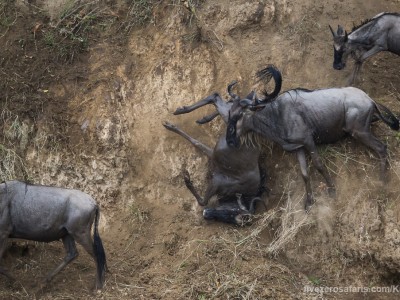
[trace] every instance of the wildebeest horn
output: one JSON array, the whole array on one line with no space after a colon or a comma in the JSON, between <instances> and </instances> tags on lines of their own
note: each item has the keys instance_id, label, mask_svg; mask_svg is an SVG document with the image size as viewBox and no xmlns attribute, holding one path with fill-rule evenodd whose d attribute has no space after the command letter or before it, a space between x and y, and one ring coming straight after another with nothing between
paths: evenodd
<instances>
[{"instance_id":1,"label":"wildebeest horn","mask_svg":"<svg viewBox=\"0 0 400 300\"><path fill-rule=\"evenodd\" d=\"M236 80L232 81L228 86L227 89L228 93L233 99L234 100L240 100L240 97L235 94L232 91L232 89L238 82Z\"/></svg>"},{"instance_id":2,"label":"wildebeest horn","mask_svg":"<svg viewBox=\"0 0 400 300\"><path fill-rule=\"evenodd\" d=\"M334 38L335 36L336 38L336 34L332 28L330 24L329 23L329 27L331 32Z\"/></svg>"},{"instance_id":3,"label":"wildebeest horn","mask_svg":"<svg viewBox=\"0 0 400 300\"><path fill-rule=\"evenodd\" d=\"M256 94L254 91L252 99L252 104L254 107L257 103L256 102Z\"/></svg>"}]
</instances>

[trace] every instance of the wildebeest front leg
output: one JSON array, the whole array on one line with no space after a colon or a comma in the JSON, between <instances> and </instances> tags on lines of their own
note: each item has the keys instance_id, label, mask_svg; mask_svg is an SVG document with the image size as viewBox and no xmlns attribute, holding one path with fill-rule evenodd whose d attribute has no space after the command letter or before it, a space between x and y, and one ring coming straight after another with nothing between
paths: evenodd
<instances>
[{"instance_id":1,"label":"wildebeest front leg","mask_svg":"<svg viewBox=\"0 0 400 300\"><path fill-rule=\"evenodd\" d=\"M204 124L209 122L213 120L215 118L220 115L218 111L212 113L208 115L207 115L200 119L196 120L196 123L200 124Z\"/></svg>"},{"instance_id":2,"label":"wildebeest front leg","mask_svg":"<svg viewBox=\"0 0 400 300\"><path fill-rule=\"evenodd\" d=\"M329 196L333 198L334 197L336 196L336 191L335 186L331 177L328 171L328 170L322 162L320 156L319 156L316 148L315 145L313 145L308 147L308 150L311 156L312 161L314 165L318 171L324 178L326 182Z\"/></svg>"},{"instance_id":3,"label":"wildebeest front leg","mask_svg":"<svg viewBox=\"0 0 400 300\"><path fill-rule=\"evenodd\" d=\"M185 106L177 108L173 115L176 115L183 114L191 112L203 106L210 104L212 104L217 108L218 112L222 117L225 123L228 123L229 113L229 112L231 105L227 105L227 102L226 102L222 99L218 93L214 93L214 94L203 99L194 104L189 106ZM214 114L210 115L205 117L205 118L209 118L213 116Z\"/></svg>"},{"instance_id":4,"label":"wildebeest front leg","mask_svg":"<svg viewBox=\"0 0 400 300\"><path fill-rule=\"evenodd\" d=\"M7 247L7 237L3 237L5 236L1 237L0 238L0 262L3 255ZM5 268L1 267L0 268L0 274L5 275L9 280L14 281L16 281L15 280Z\"/></svg>"},{"instance_id":5,"label":"wildebeest front leg","mask_svg":"<svg viewBox=\"0 0 400 300\"><path fill-rule=\"evenodd\" d=\"M213 150L209 147L203 144L197 140L193 138L186 133L180 129L175 125L168 122L164 122L163 125L165 128L169 130L178 134L183 137L191 143L198 149L208 156L210 159L212 155L213 154Z\"/></svg>"},{"instance_id":6,"label":"wildebeest front leg","mask_svg":"<svg viewBox=\"0 0 400 300\"><path fill-rule=\"evenodd\" d=\"M56 275L61 271L71 262L76 258L77 258L78 254L76 247L75 241L71 235L68 234L62 238L63 243L65 249L67 253L62 263L53 271L48 274L46 278L46 283L49 283L54 277Z\"/></svg>"},{"instance_id":7,"label":"wildebeest front leg","mask_svg":"<svg viewBox=\"0 0 400 300\"><path fill-rule=\"evenodd\" d=\"M362 66L362 62L360 61L356 61L354 67L354 68L351 75L348 83L349 85L353 85L356 81L357 80Z\"/></svg>"},{"instance_id":8,"label":"wildebeest front leg","mask_svg":"<svg viewBox=\"0 0 400 300\"><path fill-rule=\"evenodd\" d=\"M12 230L12 225L10 215L10 210L9 201L5 196L3 199L3 195L0 195L0 263L7 247L7 241L10 234ZM11 280L15 280L14 279L9 273L6 269L0 266L0 274L4 275Z\"/></svg>"},{"instance_id":9,"label":"wildebeest front leg","mask_svg":"<svg viewBox=\"0 0 400 300\"><path fill-rule=\"evenodd\" d=\"M300 148L297 152L297 156L302 176L305 183L306 188L305 209L307 211L309 211L310 206L314 203L311 186L310 179L310 178L307 171L307 165L304 148Z\"/></svg>"}]
</instances>

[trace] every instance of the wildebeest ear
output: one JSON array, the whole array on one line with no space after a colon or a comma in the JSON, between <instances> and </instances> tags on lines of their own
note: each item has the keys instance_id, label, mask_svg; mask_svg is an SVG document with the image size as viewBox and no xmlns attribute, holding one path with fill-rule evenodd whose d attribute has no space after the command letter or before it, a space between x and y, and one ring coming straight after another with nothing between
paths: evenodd
<instances>
[{"instance_id":1,"label":"wildebeest ear","mask_svg":"<svg viewBox=\"0 0 400 300\"><path fill-rule=\"evenodd\" d=\"M337 35L339 36L343 36L344 34L344 30L342 26L340 25L338 25Z\"/></svg>"},{"instance_id":2,"label":"wildebeest ear","mask_svg":"<svg viewBox=\"0 0 400 300\"><path fill-rule=\"evenodd\" d=\"M241 107L244 108L245 108L251 105L252 104L252 100L250 99L242 99L241 101L240 99L240 103L239 101Z\"/></svg>"},{"instance_id":3,"label":"wildebeest ear","mask_svg":"<svg viewBox=\"0 0 400 300\"><path fill-rule=\"evenodd\" d=\"M345 33L345 37L344 41L347 42L348 38L348 34L346 30Z\"/></svg>"}]
</instances>

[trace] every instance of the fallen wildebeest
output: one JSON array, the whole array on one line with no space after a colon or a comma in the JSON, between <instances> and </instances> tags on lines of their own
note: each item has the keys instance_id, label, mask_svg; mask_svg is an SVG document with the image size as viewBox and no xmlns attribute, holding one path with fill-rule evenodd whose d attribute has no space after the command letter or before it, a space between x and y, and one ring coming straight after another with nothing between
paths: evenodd
<instances>
[{"instance_id":1,"label":"fallen wildebeest","mask_svg":"<svg viewBox=\"0 0 400 300\"><path fill-rule=\"evenodd\" d=\"M8 238L14 238L45 242L49 242L62 239L67 254L60 265L47 275L45 283L50 282L56 274L62 270L78 256L75 241L82 245L85 250L93 257L97 268L96 283L96 289L102 289L105 280L106 258L102 242L98 232L99 208L95 201L87 194L77 190L29 184L17 181L8 181L0 184L0 260L5 252ZM0 267L0 273L11 279L14 279L5 268ZM93 242L91 236L91 229L94 222Z\"/></svg>"},{"instance_id":2,"label":"fallen wildebeest","mask_svg":"<svg viewBox=\"0 0 400 300\"><path fill-rule=\"evenodd\" d=\"M216 194L220 205L215 208L204 208L203 215L205 219L214 219L229 223L240 224L246 223L250 216L254 214L255 204L266 190L265 183L266 177L266 173L263 167L264 158L259 148L246 144L239 148L228 146L224 134L220 136L217 143L213 149L203 144L186 133L174 125L167 122L163 124L167 129L180 135L189 141L198 149L208 156L210 168L209 170L207 187L204 198L201 197L194 187L190 179L189 173L185 170L184 177L186 186L193 194L201 206L206 206L211 198ZM230 101L226 102L216 93L190 106L179 107L174 113L174 115L188 113L198 108L208 104L214 104L218 112L205 117L197 122L201 124L210 121L219 114L227 124L229 110L234 102L239 100L239 97L232 93L232 88L236 82L228 85L228 92L232 98Z\"/></svg>"},{"instance_id":3,"label":"fallen wildebeest","mask_svg":"<svg viewBox=\"0 0 400 300\"><path fill-rule=\"evenodd\" d=\"M296 89L287 91L276 97L266 94L263 100L244 99L233 103L230 112L230 119L228 125L226 138L228 145L238 147L240 143L239 137L251 132L256 133L267 139L280 144L284 150L296 152L306 187L305 207L307 211L314 201L309 176L307 172L307 164L305 154L305 150L309 153L315 166L325 179L331 196L335 196L335 187L327 169L322 163L315 144L326 144L338 141L347 133L376 152L380 158L381 172L381 179L384 180L387 166L387 153L386 146L371 133L370 127L373 116L382 120L394 130L399 130L399 120L384 106L376 103L365 93L359 89L351 87L314 90ZM280 72L272 65L258 72L258 77L272 76L279 85L282 80Z\"/></svg>"},{"instance_id":4,"label":"fallen wildebeest","mask_svg":"<svg viewBox=\"0 0 400 300\"><path fill-rule=\"evenodd\" d=\"M338 70L344 69L348 55L351 54L355 60L355 65L352 76L349 83L352 84L356 78L361 68L363 62L368 58L382 51L388 51L398 55L400 55L400 14L396 13L381 13L370 19L365 21L361 24L353 28L352 32L349 34L339 25L336 34L330 26L329 26L333 36L334 44L334 58L333 67Z\"/></svg>"}]
</instances>

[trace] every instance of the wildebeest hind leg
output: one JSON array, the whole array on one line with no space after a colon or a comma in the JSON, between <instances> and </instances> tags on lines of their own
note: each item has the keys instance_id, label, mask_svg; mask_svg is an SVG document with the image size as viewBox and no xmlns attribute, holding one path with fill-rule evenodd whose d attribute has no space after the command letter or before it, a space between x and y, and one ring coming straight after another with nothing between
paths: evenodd
<instances>
[{"instance_id":1,"label":"wildebeest hind leg","mask_svg":"<svg viewBox=\"0 0 400 300\"><path fill-rule=\"evenodd\" d=\"M386 182L387 180L386 176L386 172L388 164L387 159L387 147L370 132L360 132L358 131L353 133L353 137L358 140L371 149L377 153L380 159L380 163L381 171L380 177L381 181Z\"/></svg>"},{"instance_id":2,"label":"wildebeest hind leg","mask_svg":"<svg viewBox=\"0 0 400 300\"><path fill-rule=\"evenodd\" d=\"M194 187L189 174L187 170L184 170L183 173L185 184L188 189L189 189L196 199L199 205L201 206L205 206L207 205L210 198L216 193L216 189L214 185L213 184L209 184L207 188L206 193L204 198L202 198Z\"/></svg>"},{"instance_id":3,"label":"wildebeest hind leg","mask_svg":"<svg viewBox=\"0 0 400 300\"><path fill-rule=\"evenodd\" d=\"M79 234L74 235L76 242L80 244L93 259L95 263L97 269L101 268L100 267L97 262L97 258L95 252L94 253L93 242L90 233L90 227L89 229ZM96 282L96 286L101 288L102 284L100 278L97 275Z\"/></svg>"},{"instance_id":4,"label":"wildebeest hind leg","mask_svg":"<svg viewBox=\"0 0 400 300\"><path fill-rule=\"evenodd\" d=\"M77 251L75 242L72 236L68 234L62 238L63 243L65 249L67 253L62 263L54 270L47 275L46 279L46 283L49 283L54 277L56 275L61 271L71 262L78 256L78 252Z\"/></svg>"}]
</instances>

